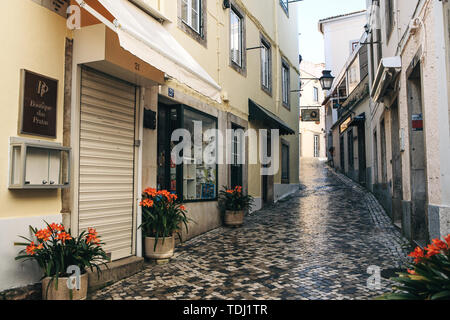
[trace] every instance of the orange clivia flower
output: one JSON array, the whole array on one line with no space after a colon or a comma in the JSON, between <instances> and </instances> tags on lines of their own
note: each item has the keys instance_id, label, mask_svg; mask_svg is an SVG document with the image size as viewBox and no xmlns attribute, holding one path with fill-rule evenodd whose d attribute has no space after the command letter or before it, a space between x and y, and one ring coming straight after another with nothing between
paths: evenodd
<instances>
[{"instance_id":1,"label":"orange clivia flower","mask_svg":"<svg viewBox=\"0 0 450 320\"><path fill-rule=\"evenodd\" d=\"M65 232L62 232L57 235L57 240L61 240L64 244L66 240L70 240L72 239L71 235Z\"/></svg>"},{"instance_id":2,"label":"orange clivia flower","mask_svg":"<svg viewBox=\"0 0 450 320\"><path fill-rule=\"evenodd\" d=\"M26 247L26 251L27 255L34 255L35 253L36 248L37 248L34 242L32 242Z\"/></svg>"},{"instance_id":3,"label":"orange clivia flower","mask_svg":"<svg viewBox=\"0 0 450 320\"><path fill-rule=\"evenodd\" d=\"M418 247L416 247L416 249L408 255L411 257L415 258L415 264L420 263L420 262L425 256L425 252L422 248Z\"/></svg>"},{"instance_id":4,"label":"orange clivia flower","mask_svg":"<svg viewBox=\"0 0 450 320\"><path fill-rule=\"evenodd\" d=\"M145 207L149 208L153 207L154 203L154 201L149 199L145 199L141 201L140 204L141 207Z\"/></svg>"},{"instance_id":5,"label":"orange clivia flower","mask_svg":"<svg viewBox=\"0 0 450 320\"><path fill-rule=\"evenodd\" d=\"M181 205L180 208L180 210L185 211L186 209L184 205Z\"/></svg>"},{"instance_id":6,"label":"orange clivia flower","mask_svg":"<svg viewBox=\"0 0 450 320\"><path fill-rule=\"evenodd\" d=\"M151 197L155 197L157 194L157 190L153 188L148 188L144 190L144 193Z\"/></svg>"},{"instance_id":7,"label":"orange clivia flower","mask_svg":"<svg viewBox=\"0 0 450 320\"><path fill-rule=\"evenodd\" d=\"M446 238L445 236L445 240L446 242L448 247L450 248L450 233Z\"/></svg>"},{"instance_id":8,"label":"orange clivia flower","mask_svg":"<svg viewBox=\"0 0 450 320\"><path fill-rule=\"evenodd\" d=\"M37 239L44 241L48 241L52 235L52 231L50 231L47 227L46 229L42 229L38 231L37 231L35 235Z\"/></svg>"},{"instance_id":9,"label":"orange clivia flower","mask_svg":"<svg viewBox=\"0 0 450 320\"><path fill-rule=\"evenodd\" d=\"M427 254L426 257L429 258L433 256L441 253L442 251L447 249L447 244L444 242L438 239L434 239L433 241L432 239L432 244L429 244L425 249L427 250Z\"/></svg>"},{"instance_id":10,"label":"orange clivia flower","mask_svg":"<svg viewBox=\"0 0 450 320\"><path fill-rule=\"evenodd\" d=\"M407 272L412 275L416 275L416 274L415 270L407 269Z\"/></svg>"},{"instance_id":11,"label":"orange clivia flower","mask_svg":"<svg viewBox=\"0 0 450 320\"><path fill-rule=\"evenodd\" d=\"M57 231L60 232L65 230L64 226L60 224L53 223L49 225L47 229L51 232Z\"/></svg>"}]
</instances>

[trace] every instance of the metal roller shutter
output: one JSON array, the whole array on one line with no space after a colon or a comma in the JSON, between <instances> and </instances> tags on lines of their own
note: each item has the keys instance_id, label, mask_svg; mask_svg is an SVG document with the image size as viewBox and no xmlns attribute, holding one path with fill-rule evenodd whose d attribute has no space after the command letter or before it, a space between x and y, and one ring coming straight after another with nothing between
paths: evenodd
<instances>
[{"instance_id":1,"label":"metal roller shutter","mask_svg":"<svg viewBox=\"0 0 450 320\"><path fill-rule=\"evenodd\" d=\"M105 243L105 251L111 253L112 261L132 255L133 220L134 200L134 152L135 130L135 104L136 90L134 86L119 81L89 70L83 70L81 85L80 144L79 195L79 228L80 232L90 227L95 227Z\"/></svg>"}]
</instances>

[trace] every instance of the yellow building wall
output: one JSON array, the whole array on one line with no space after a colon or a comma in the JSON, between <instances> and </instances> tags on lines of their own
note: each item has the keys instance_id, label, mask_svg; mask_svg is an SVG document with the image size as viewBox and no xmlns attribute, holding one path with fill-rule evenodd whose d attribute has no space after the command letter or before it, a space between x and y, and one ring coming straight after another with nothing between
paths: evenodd
<instances>
[{"instance_id":1,"label":"yellow building wall","mask_svg":"<svg viewBox=\"0 0 450 320\"><path fill-rule=\"evenodd\" d=\"M19 120L19 108L20 70L25 69L59 80L57 119L57 139L45 139L56 142L62 142L64 66L66 29L66 20L62 17L41 6L30 0L2 1L3 6L0 15L0 29L2 34L3 48L0 52L0 61L2 61L2 71L0 79L0 106L4 119L0 128L0 182L0 218L59 214L61 209L60 191L53 190L31 191L16 190L12 191L8 190L9 164L9 137L20 136L45 140L41 138L21 135L18 134Z\"/></svg>"},{"instance_id":2,"label":"yellow building wall","mask_svg":"<svg viewBox=\"0 0 450 320\"><path fill-rule=\"evenodd\" d=\"M281 106L281 58L286 59L291 66L291 90L298 89L299 78L298 63L297 10L292 4L288 17L280 6L279 0L265 0L265 4L261 5L261 0L237 0L233 1L245 15L245 42L247 48L260 46L260 35L263 34L272 46L272 94L270 95L261 89L261 70L260 50L250 50L246 52L246 69L243 75L230 67L229 45L230 37L230 9L223 9L221 1L207 0L207 40L206 45L199 43L179 28L178 7L178 0L166 0L163 5L159 2L153 0L153 6L172 22L164 24L176 39L200 64L221 87L223 92L228 95L229 101L219 104L205 98L193 92L188 88L179 85L174 81L169 81L167 85L188 94L191 94L217 108L230 112L246 120L248 119L248 99L250 98L284 120L290 127L296 131L295 135L283 137L291 144L290 154L291 158L290 165L291 183L298 183L298 130L299 108L299 94L291 94L291 110ZM250 193L255 196L259 196L261 192L259 165L254 165L249 167L249 183ZM275 183L281 183L281 171L275 177ZM252 152L251 146L248 152Z\"/></svg>"}]
</instances>

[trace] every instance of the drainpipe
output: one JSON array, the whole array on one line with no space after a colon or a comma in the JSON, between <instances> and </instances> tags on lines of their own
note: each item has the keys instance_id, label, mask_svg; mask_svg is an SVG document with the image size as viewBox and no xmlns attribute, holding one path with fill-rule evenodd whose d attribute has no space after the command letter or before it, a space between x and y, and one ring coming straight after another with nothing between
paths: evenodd
<instances>
[{"instance_id":1,"label":"drainpipe","mask_svg":"<svg viewBox=\"0 0 450 320\"><path fill-rule=\"evenodd\" d=\"M281 94L280 90L281 84L281 55L279 43L279 38L278 31L279 33L278 20L278 14L277 5L279 5L278 0L274 0L274 8L273 12L274 26L275 28L274 33L275 33L274 37L276 49L276 73L275 71L276 79L276 87L274 87L276 94L276 102L275 109L278 113L279 107L281 103Z\"/></svg>"}]
</instances>

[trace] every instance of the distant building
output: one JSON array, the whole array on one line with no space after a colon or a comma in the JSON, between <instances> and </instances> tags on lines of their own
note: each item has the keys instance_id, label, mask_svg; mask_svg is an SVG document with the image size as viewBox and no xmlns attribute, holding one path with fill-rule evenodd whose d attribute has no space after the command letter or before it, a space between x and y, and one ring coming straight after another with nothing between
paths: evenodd
<instances>
[{"instance_id":1,"label":"distant building","mask_svg":"<svg viewBox=\"0 0 450 320\"><path fill-rule=\"evenodd\" d=\"M305 79L301 81L300 114L300 157L311 158L318 158L325 161L327 157L326 147L325 116L325 107L321 106L324 98L324 94L318 78L320 78L325 67L324 63L314 63L306 61L302 61L300 65L300 76Z\"/></svg>"}]
</instances>

